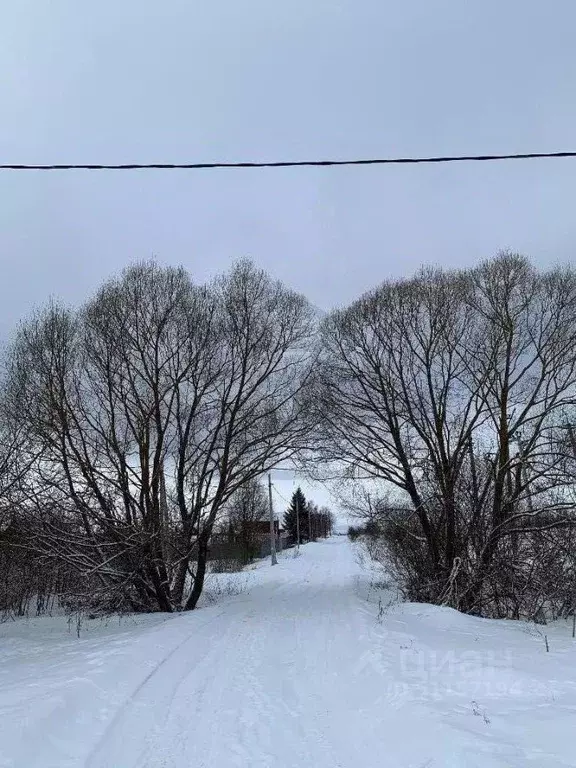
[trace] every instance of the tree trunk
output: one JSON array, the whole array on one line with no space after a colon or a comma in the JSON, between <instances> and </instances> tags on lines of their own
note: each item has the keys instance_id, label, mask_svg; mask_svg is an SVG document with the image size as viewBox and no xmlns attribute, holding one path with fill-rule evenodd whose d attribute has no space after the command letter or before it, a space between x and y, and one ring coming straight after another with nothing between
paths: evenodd
<instances>
[{"instance_id":1,"label":"tree trunk","mask_svg":"<svg viewBox=\"0 0 576 768\"><path fill-rule=\"evenodd\" d=\"M185 610L193 610L196 606L202 592L205 578L208 555L208 541L207 537L203 535L198 539L198 558L194 581L192 590L185 604Z\"/></svg>"}]
</instances>

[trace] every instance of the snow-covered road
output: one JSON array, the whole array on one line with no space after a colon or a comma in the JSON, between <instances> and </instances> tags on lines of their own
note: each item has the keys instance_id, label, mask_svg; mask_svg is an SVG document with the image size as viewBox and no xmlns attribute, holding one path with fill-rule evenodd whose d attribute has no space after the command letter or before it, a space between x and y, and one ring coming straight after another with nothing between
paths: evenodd
<instances>
[{"instance_id":1,"label":"snow-covered road","mask_svg":"<svg viewBox=\"0 0 576 768\"><path fill-rule=\"evenodd\" d=\"M265 578L251 589L250 594L207 616L190 617L190 636L151 672L113 720L86 764L91 767L195 766L206 768L225 766L250 766L257 768L276 766L314 766L320 768L357 765L359 743L376 738L380 749L385 749L383 735L375 734L373 717L366 721L361 712L368 701L372 707L382 695L382 670L365 665L359 649L365 648L369 632L365 607L356 594L360 576L348 544L334 539L295 559L290 552L275 569L259 573Z\"/></svg>"},{"instance_id":2,"label":"snow-covered road","mask_svg":"<svg viewBox=\"0 0 576 768\"><path fill-rule=\"evenodd\" d=\"M570 738L576 719L575 645L566 625L548 629L551 652L546 654L543 638L520 623L489 621L462 616L450 610L412 604L378 608L382 593L373 588L374 573L361 568L348 541L340 537L303 547L300 558L286 552L275 569L262 562L250 573L246 591L193 613L170 618L158 616L87 623L80 636L65 631L63 620L47 618L0 625L0 767L7 768L276 768L557 768L576 765Z\"/></svg>"}]
</instances>

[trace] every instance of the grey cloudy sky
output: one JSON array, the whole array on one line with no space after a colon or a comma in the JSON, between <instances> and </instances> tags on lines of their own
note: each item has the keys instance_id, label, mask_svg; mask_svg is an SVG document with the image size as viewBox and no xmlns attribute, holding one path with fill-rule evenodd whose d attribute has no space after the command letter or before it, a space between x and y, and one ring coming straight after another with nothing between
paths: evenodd
<instances>
[{"instance_id":1,"label":"grey cloudy sky","mask_svg":"<svg viewBox=\"0 0 576 768\"><path fill-rule=\"evenodd\" d=\"M270 0L168 0L101 0L95 4L67 0L11 0L0 10L0 162L26 163L268 160L576 149L576 4L571 0L486 0L477 3L460 0L293 0L279 4ZM325 308L346 302L385 277L411 273L421 262L466 265L506 247L525 252L540 264L574 259L576 159L473 165L226 171L19 173L0 173L0 334L5 337L24 314L51 294L73 303L93 291L100 281L129 262L154 255L162 262L185 264L199 281L227 267L234 258L247 255Z\"/></svg>"}]
</instances>

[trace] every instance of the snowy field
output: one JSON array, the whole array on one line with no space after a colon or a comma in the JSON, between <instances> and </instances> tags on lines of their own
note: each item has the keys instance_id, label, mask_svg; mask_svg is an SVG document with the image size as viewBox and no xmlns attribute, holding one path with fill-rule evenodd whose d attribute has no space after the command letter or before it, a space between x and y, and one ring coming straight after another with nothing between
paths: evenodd
<instances>
[{"instance_id":1,"label":"snowy field","mask_svg":"<svg viewBox=\"0 0 576 768\"><path fill-rule=\"evenodd\" d=\"M76 624L60 617L8 622L0 625L0 767L13 768L341 768L557 768L576 765L576 642L567 623L537 628L519 623L475 619L450 610L415 604L390 604L390 595L379 587L377 574L362 567L345 537L336 538L303 547L300 558L286 552L275 569L263 562L242 577L214 576L202 608L192 614L85 621L78 637Z\"/></svg>"}]
</instances>

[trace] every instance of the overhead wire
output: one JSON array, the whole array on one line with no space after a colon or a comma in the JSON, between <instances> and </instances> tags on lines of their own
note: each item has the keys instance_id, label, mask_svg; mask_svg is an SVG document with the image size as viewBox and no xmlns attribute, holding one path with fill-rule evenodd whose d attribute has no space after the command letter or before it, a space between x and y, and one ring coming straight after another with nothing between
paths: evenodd
<instances>
[{"instance_id":1,"label":"overhead wire","mask_svg":"<svg viewBox=\"0 0 576 768\"><path fill-rule=\"evenodd\" d=\"M285 503L290 504L290 503L277 488L275 484L273 482L272 484L272 488Z\"/></svg>"},{"instance_id":2,"label":"overhead wire","mask_svg":"<svg viewBox=\"0 0 576 768\"><path fill-rule=\"evenodd\" d=\"M356 166L383 165L434 164L461 162L474 162L536 159L551 158L576 158L576 151L558 151L556 152L540 152L501 154L460 155L411 157L401 157L353 159L298 160L290 161L195 162L185 163L131 163L109 164L82 163L48 164L20 164L14 163L0 164L0 171L70 171L77 170L98 171L103 170L120 171L143 170L195 170L306 167Z\"/></svg>"}]
</instances>

